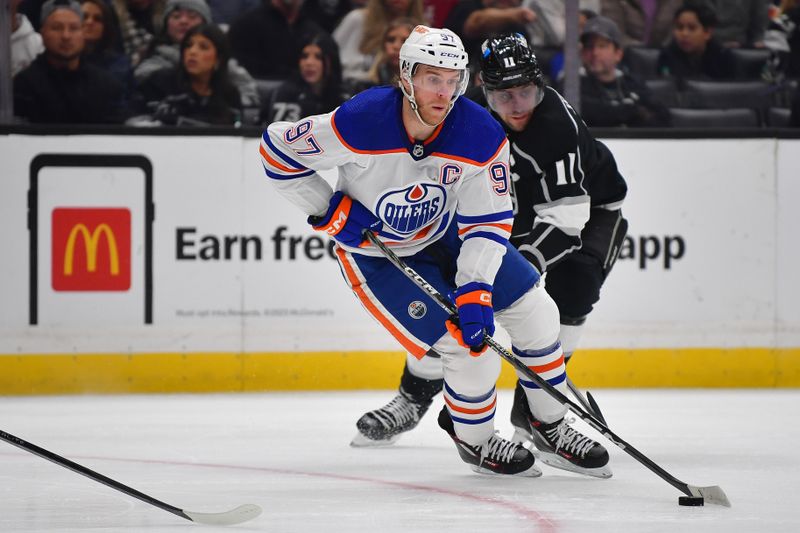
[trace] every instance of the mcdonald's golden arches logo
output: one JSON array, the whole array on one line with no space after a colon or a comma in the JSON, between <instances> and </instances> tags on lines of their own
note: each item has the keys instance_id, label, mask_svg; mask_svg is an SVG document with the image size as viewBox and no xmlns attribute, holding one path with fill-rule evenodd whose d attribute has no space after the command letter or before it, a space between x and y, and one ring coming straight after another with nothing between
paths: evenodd
<instances>
[{"instance_id":1,"label":"mcdonald's golden arches logo","mask_svg":"<svg viewBox=\"0 0 800 533\"><path fill-rule=\"evenodd\" d=\"M55 291L126 291L130 289L131 281L131 216L128 208L55 208L52 215L52 286Z\"/></svg>"}]
</instances>

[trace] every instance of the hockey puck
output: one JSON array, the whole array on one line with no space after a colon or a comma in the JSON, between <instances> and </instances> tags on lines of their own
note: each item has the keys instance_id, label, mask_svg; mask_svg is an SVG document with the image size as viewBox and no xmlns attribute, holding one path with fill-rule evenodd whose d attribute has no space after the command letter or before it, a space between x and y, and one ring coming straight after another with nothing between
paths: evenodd
<instances>
[{"instance_id":1,"label":"hockey puck","mask_svg":"<svg viewBox=\"0 0 800 533\"><path fill-rule=\"evenodd\" d=\"M684 506L704 506L704 498L702 497L686 496L682 496L678 498L679 505Z\"/></svg>"}]
</instances>

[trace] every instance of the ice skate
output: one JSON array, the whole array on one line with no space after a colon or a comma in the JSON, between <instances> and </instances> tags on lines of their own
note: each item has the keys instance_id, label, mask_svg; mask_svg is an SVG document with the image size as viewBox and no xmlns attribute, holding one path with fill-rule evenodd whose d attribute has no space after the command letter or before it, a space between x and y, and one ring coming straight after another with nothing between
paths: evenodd
<instances>
[{"instance_id":1,"label":"ice skate","mask_svg":"<svg viewBox=\"0 0 800 533\"><path fill-rule=\"evenodd\" d=\"M450 436L453 440L460 456L476 473L495 475L507 475L533 477L541 476L542 472L535 464L535 457L531 452L520 445L499 437L495 432L488 441L482 445L474 446L460 440L456 434L452 420L445 405L439 415L438 423Z\"/></svg>"},{"instance_id":2,"label":"ice skate","mask_svg":"<svg viewBox=\"0 0 800 533\"><path fill-rule=\"evenodd\" d=\"M567 418L548 424L539 421L532 415L524 392L518 382L515 390L514 401L511 413L511 421L515 428L513 441L518 443L531 442L535 448L534 454L543 463L555 468L600 478L611 478L612 472L608 466L609 456L607 451L602 445L571 427Z\"/></svg>"},{"instance_id":3,"label":"ice skate","mask_svg":"<svg viewBox=\"0 0 800 533\"><path fill-rule=\"evenodd\" d=\"M359 419L356 424L358 432L349 445L355 447L374 447L391 445L399 439L402 433L409 431L417 426L422 417L431 405L432 401L418 400L411 396L406 394L401 390L391 401L381 408L368 412Z\"/></svg>"}]
</instances>

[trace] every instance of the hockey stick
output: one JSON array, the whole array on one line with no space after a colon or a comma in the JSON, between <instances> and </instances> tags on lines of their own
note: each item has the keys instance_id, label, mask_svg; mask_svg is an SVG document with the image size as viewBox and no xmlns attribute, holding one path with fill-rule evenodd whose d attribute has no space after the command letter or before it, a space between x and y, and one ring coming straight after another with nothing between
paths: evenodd
<instances>
[{"instance_id":1,"label":"hockey stick","mask_svg":"<svg viewBox=\"0 0 800 533\"><path fill-rule=\"evenodd\" d=\"M604 424L555 388L520 361L491 337L487 335L484 342L522 374L535 383L552 397L575 414L617 446L661 478L684 494L691 497L702 497L707 502L728 507L732 506L720 486L709 486L701 487L690 485L676 478L613 432ZM457 315L457 307L402 260L370 231L365 231L366 237L385 257L421 289L427 293L438 305L452 315Z\"/></svg>"},{"instance_id":2,"label":"hockey stick","mask_svg":"<svg viewBox=\"0 0 800 533\"><path fill-rule=\"evenodd\" d=\"M107 477L61 456L42 448L4 431L0 429L0 439L5 441L17 447L91 479L142 501L190 521L208 525L235 525L252 519L260 515L262 511L259 506L252 504L245 504L226 512L216 513L202 513L183 510L163 502Z\"/></svg>"},{"instance_id":3,"label":"hockey stick","mask_svg":"<svg viewBox=\"0 0 800 533\"><path fill-rule=\"evenodd\" d=\"M566 379L567 386L574 396L585 410L593 415L604 424L607 424L598 406L589 392L586 393L587 397L586 398L573 382L568 375Z\"/></svg>"}]
</instances>

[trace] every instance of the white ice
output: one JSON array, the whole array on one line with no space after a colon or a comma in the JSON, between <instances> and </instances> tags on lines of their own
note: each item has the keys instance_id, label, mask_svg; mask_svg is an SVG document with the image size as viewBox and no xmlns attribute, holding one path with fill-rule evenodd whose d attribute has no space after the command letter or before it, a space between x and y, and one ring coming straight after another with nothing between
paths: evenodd
<instances>
[{"instance_id":1,"label":"white ice","mask_svg":"<svg viewBox=\"0 0 800 533\"><path fill-rule=\"evenodd\" d=\"M725 532L800 532L800 468L798 459L800 390L602 390L594 391L611 429L677 478L692 485L720 485L726 492L733 506L678 507L679 492L614 445L607 442L615 477L605 481L543 467L541 478L499 478L474 474L460 459L450 439L436 424L440 396L418 428L387 449L353 449L349 445L359 415L390 400L393 391L188 395L0 397L0 429L67 458L169 504L194 512L221 512L248 502L262 506L263 514L250 522L226 528L198 525L151 506L0 441L0 532L140 532L215 531L416 533L421 532ZM507 416L512 392L500 391L497 426L506 437L512 432Z\"/></svg>"}]
</instances>

